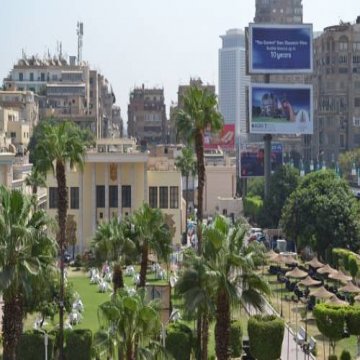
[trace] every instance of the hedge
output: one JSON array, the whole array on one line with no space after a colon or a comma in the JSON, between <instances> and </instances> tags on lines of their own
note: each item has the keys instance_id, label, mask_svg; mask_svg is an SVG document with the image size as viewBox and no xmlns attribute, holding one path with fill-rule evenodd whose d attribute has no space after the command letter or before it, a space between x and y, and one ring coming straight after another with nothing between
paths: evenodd
<instances>
[{"instance_id":1,"label":"hedge","mask_svg":"<svg viewBox=\"0 0 360 360\"><path fill-rule=\"evenodd\" d=\"M35 331L29 331L22 334L19 340L16 350L16 358L24 360L41 360L45 358L45 351L44 336L41 332ZM48 335L48 360L54 359L54 345L55 339L53 335Z\"/></svg>"},{"instance_id":2,"label":"hedge","mask_svg":"<svg viewBox=\"0 0 360 360\"><path fill-rule=\"evenodd\" d=\"M243 199L244 215L247 216L253 221L258 222L263 208L263 200L258 196L253 196L251 197L249 196Z\"/></svg>"},{"instance_id":3,"label":"hedge","mask_svg":"<svg viewBox=\"0 0 360 360\"><path fill-rule=\"evenodd\" d=\"M328 360L338 360L337 356L333 354L328 356Z\"/></svg>"},{"instance_id":4,"label":"hedge","mask_svg":"<svg viewBox=\"0 0 360 360\"><path fill-rule=\"evenodd\" d=\"M346 310L346 322L347 328L350 334L353 335L360 336L360 307L358 306L352 306Z\"/></svg>"},{"instance_id":5,"label":"hedge","mask_svg":"<svg viewBox=\"0 0 360 360\"><path fill-rule=\"evenodd\" d=\"M355 277L359 271L359 267L360 261L357 257L355 253L349 250L340 248L334 248L333 250L332 248L332 253L333 265L337 267L341 266L342 264L345 269L345 270L349 271L353 277Z\"/></svg>"},{"instance_id":6,"label":"hedge","mask_svg":"<svg viewBox=\"0 0 360 360\"><path fill-rule=\"evenodd\" d=\"M272 315L263 316L257 315L250 318L248 322L248 330L250 346L250 351L253 357L254 357L258 360L273 360L281 358L281 352L284 333L284 324L283 320Z\"/></svg>"},{"instance_id":7,"label":"hedge","mask_svg":"<svg viewBox=\"0 0 360 360\"><path fill-rule=\"evenodd\" d=\"M340 360L351 360L351 355L349 351L345 350L343 350L340 357Z\"/></svg>"},{"instance_id":8,"label":"hedge","mask_svg":"<svg viewBox=\"0 0 360 360\"><path fill-rule=\"evenodd\" d=\"M191 355L193 339L192 331L189 327L182 323L176 322L177 323L170 324L167 328L167 334L165 344L166 350L173 356L175 360L189 360Z\"/></svg>"},{"instance_id":9,"label":"hedge","mask_svg":"<svg viewBox=\"0 0 360 360\"><path fill-rule=\"evenodd\" d=\"M69 330L65 332L65 349L64 349L66 360L91 360L92 354L92 334L91 330L85 329L77 329L75 330Z\"/></svg>"},{"instance_id":10,"label":"hedge","mask_svg":"<svg viewBox=\"0 0 360 360\"><path fill-rule=\"evenodd\" d=\"M241 322L239 321L233 321L231 322L230 331L230 354L232 358L240 357L242 352L242 335L243 337Z\"/></svg>"}]
</instances>

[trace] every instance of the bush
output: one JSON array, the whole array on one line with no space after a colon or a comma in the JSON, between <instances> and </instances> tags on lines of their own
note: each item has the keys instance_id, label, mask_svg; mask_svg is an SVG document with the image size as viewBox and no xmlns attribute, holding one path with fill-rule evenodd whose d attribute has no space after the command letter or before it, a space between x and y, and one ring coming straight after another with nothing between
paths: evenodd
<instances>
[{"instance_id":1,"label":"bush","mask_svg":"<svg viewBox=\"0 0 360 360\"><path fill-rule=\"evenodd\" d=\"M247 216L253 221L258 222L262 212L263 206L263 201L259 196L255 196L251 197L249 196L243 199L244 212L245 216Z\"/></svg>"},{"instance_id":2,"label":"bush","mask_svg":"<svg viewBox=\"0 0 360 360\"><path fill-rule=\"evenodd\" d=\"M346 310L346 322L347 328L350 334L351 335L360 336L360 307L358 306L353 306Z\"/></svg>"},{"instance_id":3,"label":"bush","mask_svg":"<svg viewBox=\"0 0 360 360\"><path fill-rule=\"evenodd\" d=\"M248 330L250 345L250 351L253 357L254 357L258 360L274 360L280 358L284 333L284 324L283 320L272 315L270 316L263 316L257 315L250 318L248 322Z\"/></svg>"},{"instance_id":4,"label":"bush","mask_svg":"<svg viewBox=\"0 0 360 360\"><path fill-rule=\"evenodd\" d=\"M74 330L70 330L65 332L65 354L66 360L91 360L92 352L92 334L91 330L85 329L78 329Z\"/></svg>"},{"instance_id":5,"label":"bush","mask_svg":"<svg viewBox=\"0 0 360 360\"><path fill-rule=\"evenodd\" d=\"M328 356L328 360L338 360L337 356L333 354Z\"/></svg>"},{"instance_id":6,"label":"bush","mask_svg":"<svg viewBox=\"0 0 360 360\"><path fill-rule=\"evenodd\" d=\"M29 331L22 334L19 340L16 351L16 358L24 360L37 360L45 358L45 354L44 335L37 331ZM50 335L48 337L48 360L54 359L54 344L55 340L54 336Z\"/></svg>"},{"instance_id":7,"label":"bush","mask_svg":"<svg viewBox=\"0 0 360 360\"><path fill-rule=\"evenodd\" d=\"M231 357L240 357L242 352L242 335L243 337L241 322L239 321L233 321L232 323L231 321L230 332L230 353Z\"/></svg>"},{"instance_id":8,"label":"bush","mask_svg":"<svg viewBox=\"0 0 360 360\"><path fill-rule=\"evenodd\" d=\"M351 360L351 356L349 351L345 350L343 350L340 357L340 360Z\"/></svg>"},{"instance_id":9,"label":"bush","mask_svg":"<svg viewBox=\"0 0 360 360\"><path fill-rule=\"evenodd\" d=\"M357 276L359 269L357 259L355 256L356 255L350 255L348 259L349 259L348 263L349 271L352 277L355 278Z\"/></svg>"},{"instance_id":10,"label":"bush","mask_svg":"<svg viewBox=\"0 0 360 360\"><path fill-rule=\"evenodd\" d=\"M165 345L167 351L173 356L175 360L189 360L191 355L193 338L192 330L184 324L178 322L171 324L167 327L167 333Z\"/></svg>"}]
</instances>

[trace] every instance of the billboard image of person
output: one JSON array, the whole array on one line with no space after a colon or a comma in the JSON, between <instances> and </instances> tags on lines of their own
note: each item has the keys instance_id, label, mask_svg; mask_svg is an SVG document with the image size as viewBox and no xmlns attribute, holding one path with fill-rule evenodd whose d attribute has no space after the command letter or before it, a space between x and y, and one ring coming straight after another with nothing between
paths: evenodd
<instances>
[{"instance_id":1,"label":"billboard image of person","mask_svg":"<svg viewBox=\"0 0 360 360\"><path fill-rule=\"evenodd\" d=\"M234 149L235 145L235 124L225 124L222 130L218 133L212 133L210 128L205 130L204 135L204 149L208 150L209 149L216 149L219 147L223 149L230 150Z\"/></svg>"},{"instance_id":2,"label":"billboard image of person","mask_svg":"<svg viewBox=\"0 0 360 360\"><path fill-rule=\"evenodd\" d=\"M260 143L253 143L244 145L240 152L240 171L241 177L247 178L248 177L257 177L264 176L264 145ZM278 144L274 143L276 144L272 144L271 161L271 170L274 171L280 166L282 165L283 159L283 151L282 144Z\"/></svg>"},{"instance_id":3,"label":"billboard image of person","mask_svg":"<svg viewBox=\"0 0 360 360\"><path fill-rule=\"evenodd\" d=\"M281 134L313 134L313 124L312 85L269 84L252 84L249 94L250 108L250 133Z\"/></svg>"}]
</instances>

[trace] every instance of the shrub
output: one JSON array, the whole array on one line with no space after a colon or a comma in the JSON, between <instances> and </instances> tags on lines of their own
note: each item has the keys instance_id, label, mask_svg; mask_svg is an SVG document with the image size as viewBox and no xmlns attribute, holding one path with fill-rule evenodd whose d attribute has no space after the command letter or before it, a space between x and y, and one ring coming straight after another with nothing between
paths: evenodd
<instances>
[{"instance_id":1,"label":"shrub","mask_svg":"<svg viewBox=\"0 0 360 360\"><path fill-rule=\"evenodd\" d=\"M249 197L244 198L243 202L244 210L244 214L249 217L253 221L258 222L263 208L263 201L259 196L255 196L251 197L247 196Z\"/></svg>"},{"instance_id":2,"label":"shrub","mask_svg":"<svg viewBox=\"0 0 360 360\"><path fill-rule=\"evenodd\" d=\"M346 310L346 322L348 330L351 335L360 336L360 307L358 306L353 306Z\"/></svg>"},{"instance_id":3,"label":"shrub","mask_svg":"<svg viewBox=\"0 0 360 360\"><path fill-rule=\"evenodd\" d=\"M284 332L284 324L283 320L272 315L270 316L263 316L257 315L250 318L248 322L248 330L250 345L250 353L258 360L272 360L279 359L281 355L281 351Z\"/></svg>"},{"instance_id":4,"label":"shrub","mask_svg":"<svg viewBox=\"0 0 360 360\"><path fill-rule=\"evenodd\" d=\"M45 354L44 335L37 331L30 331L22 334L19 340L16 351L16 358L24 360L36 360L45 358ZM55 341L54 336L50 335L48 337L48 360L52 360L54 357L54 343Z\"/></svg>"},{"instance_id":5,"label":"shrub","mask_svg":"<svg viewBox=\"0 0 360 360\"><path fill-rule=\"evenodd\" d=\"M184 324L178 322L171 324L167 327L167 333L165 345L167 351L173 356L175 360L189 360L191 354L192 348L193 336L192 332L190 328Z\"/></svg>"},{"instance_id":6,"label":"shrub","mask_svg":"<svg viewBox=\"0 0 360 360\"><path fill-rule=\"evenodd\" d=\"M78 329L74 330L70 330L65 332L65 356L67 360L91 360L92 352L92 334L91 330L85 329Z\"/></svg>"},{"instance_id":7,"label":"shrub","mask_svg":"<svg viewBox=\"0 0 360 360\"><path fill-rule=\"evenodd\" d=\"M349 271L351 275L351 276L355 278L357 276L359 269L356 257L354 256L356 255L350 255L348 259L349 259L348 263Z\"/></svg>"},{"instance_id":8,"label":"shrub","mask_svg":"<svg viewBox=\"0 0 360 360\"><path fill-rule=\"evenodd\" d=\"M337 356L333 354L328 356L328 360L338 360Z\"/></svg>"},{"instance_id":9,"label":"shrub","mask_svg":"<svg viewBox=\"0 0 360 360\"><path fill-rule=\"evenodd\" d=\"M233 321L232 323L231 321L230 332L230 353L231 357L240 357L242 352L242 334L243 336L241 322L239 321Z\"/></svg>"},{"instance_id":10,"label":"shrub","mask_svg":"<svg viewBox=\"0 0 360 360\"><path fill-rule=\"evenodd\" d=\"M340 357L340 360L351 360L351 356L349 351L345 350L343 350Z\"/></svg>"}]
</instances>

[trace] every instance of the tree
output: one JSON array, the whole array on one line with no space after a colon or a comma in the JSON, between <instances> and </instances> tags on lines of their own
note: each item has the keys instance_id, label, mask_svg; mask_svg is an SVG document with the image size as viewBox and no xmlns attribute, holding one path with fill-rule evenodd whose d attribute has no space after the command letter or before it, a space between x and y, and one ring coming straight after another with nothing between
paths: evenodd
<instances>
[{"instance_id":1,"label":"tree","mask_svg":"<svg viewBox=\"0 0 360 360\"><path fill-rule=\"evenodd\" d=\"M355 169L356 169L360 167L360 150L359 148L339 154L339 163L342 174L345 179L352 181L354 180L354 177L351 175L352 169L355 165Z\"/></svg>"},{"instance_id":2,"label":"tree","mask_svg":"<svg viewBox=\"0 0 360 360\"><path fill-rule=\"evenodd\" d=\"M38 170L35 166L34 168L33 166L32 171L26 178L26 185L32 187L32 194L36 196L37 194L38 187L46 187L46 184L44 176Z\"/></svg>"},{"instance_id":3,"label":"tree","mask_svg":"<svg viewBox=\"0 0 360 360\"><path fill-rule=\"evenodd\" d=\"M194 143L197 160L198 190L197 200L198 242L198 252L201 253L201 229L203 217L203 195L205 180L204 147L204 131L210 129L215 133L221 130L223 126L223 119L217 108L217 96L205 88L201 88L196 85L192 85L185 94L183 100L183 108L178 111L176 118L177 136L185 139L189 144Z\"/></svg>"},{"instance_id":4,"label":"tree","mask_svg":"<svg viewBox=\"0 0 360 360\"><path fill-rule=\"evenodd\" d=\"M124 223L119 222L119 220L115 217L107 222L101 224L98 228L92 242L92 246L97 260L101 262L108 261L113 261L113 280L114 294L120 288L124 288L124 283L122 271L124 256L134 249L134 244L125 234L124 227Z\"/></svg>"},{"instance_id":5,"label":"tree","mask_svg":"<svg viewBox=\"0 0 360 360\"><path fill-rule=\"evenodd\" d=\"M22 321L25 314L24 305L31 297L32 285L42 272L46 273L51 266L56 255L56 242L47 235L46 231L49 221L44 212L36 209L31 198L16 190L8 190L4 187L0 187L0 290L3 295L3 322L2 326L3 338L3 360L14 360L16 356L15 351L23 326Z\"/></svg>"},{"instance_id":6,"label":"tree","mask_svg":"<svg viewBox=\"0 0 360 360\"><path fill-rule=\"evenodd\" d=\"M72 258L74 261L75 257L75 248L77 241L76 233L77 231L77 224L74 218L74 215L67 215L66 226L66 237L67 247L68 245L72 246Z\"/></svg>"},{"instance_id":7,"label":"tree","mask_svg":"<svg viewBox=\"0 0 360 360\"><path fill-rule=\"evenodd\" d=\"M323 259L329 248L340 247L354 249L358 247L360 235L359 222L359 205L356 200L349 187L344 180L338 178L334 172L330 170L324 170L306 175L302 182L290 196L284 206L281 221L281 226L287 235L297 241L298 247L302 246L311 245Z\"/></svg>"},{"instance_id":8,"label":"tree","mask_svg":"<svg viewBox=\"0 0 360 360\"><path fill-rule=\"evenodd\" d=\"M48 171L52 170L56 177L58 188L58 217L60 260L60 282L59 317L60 329L59 336L60 360L64 360L64 351L63 347L64 341L64 303L64 253L66 241L66 225L68 202L68 194L66 182L66 164L69 163L71 168L77 166L82 169L84 159L86 142L83 139L83 134L79 127L73 123L68 121L54 125L46 124L42 125L42 135L37 142L35 150L36 166L42 173L46 175Z\"/></svg>"},{"instance_id":9,"label":"tree","mask_svg":"<svg viewBox=\"0 0 360 360\"><path fill-rule=\"evenodd\" d=\"M271 177L270 180L270 188L269 195L264 201L264 205L261 218L262 218L262 226L267 227L274 228L278 228L279 223L283 207L286 201L291 194L297 187L299 183L299 179L298 170L288 164L283 166L279 167Z\"/></svg>"},{"instance_id":10,"label":"tree","mask_svg":"<svg viewBox=\"0 0 360 360\"><path fill-rule=\"evenodd\" d=\"M130 295L124 290L120 290L111 300L104 303L99 306L98 312L101 325L107 329L112 333L112 337L117 340L119 347L119 359L134 360L140 358L140 355L147 356L146 358L150 358L152 345L156 345L155 339L160 335L161 324L157 304L156 302L147 302L145 299L145 289L139 289L136 294Z\"/></svg>"},{"instance_id":11,"label":"tree","mask_svg":"<svg viewBox=\"0 0 360 360\"><path fill-rule=\"evenodd\" d=\"M134 212L133 217L134 232L133 239L141 255L140 282L138 287L145 287L146 283L149 250L151 250L155 252L158 258L167 261L171 250L171 235L163 214L160 209L153 209L145 202L138 210Z\"/></svg>"},{"instance_id":12,"label":"tree","mask_svg":"<svg viewBox=\"0 0 360 360\"><path fill-rule=\"evenodd\" d=\"M175 165L180 169L181 173L182 176L185 177L186 181L186 209L185 213L186 217L186 222L188 218L188 213L189 185L188 187L189 176L195 176L196 170L196 162L194 156L194 154L192 148L188 147L182 149L182 154L176 158L176 160Z\"/></svg>"}]
</instances>

